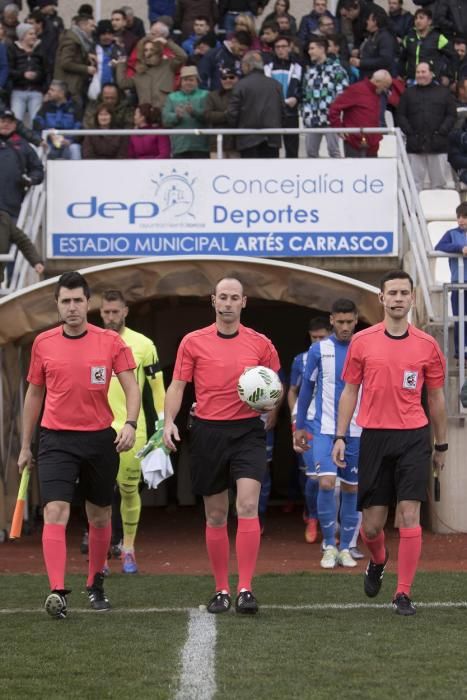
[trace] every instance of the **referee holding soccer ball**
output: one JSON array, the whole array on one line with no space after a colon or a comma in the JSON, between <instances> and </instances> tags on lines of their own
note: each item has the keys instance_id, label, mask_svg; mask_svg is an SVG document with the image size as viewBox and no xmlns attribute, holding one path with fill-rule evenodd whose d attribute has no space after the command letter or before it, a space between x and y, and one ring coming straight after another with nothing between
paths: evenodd
<instances>
[{"instance_id":1,"label":"referee holding soccer ball","mask_svg":"<svg viewBox=\"0 0 467 700\"><path fill-rule=\"evenodd\" d=\"M229 507L228 490L231 479L236 480L237 492L236 508L238 517L236 549L239 576L235 608L237 613L254 614L258 611L258 604L252 592L252 584L260 543L260 526L258 516L258 503L261 485L267 463L265 426L258 414L239 398L237 390L238 378L246 368L262 365L278 371L280 364L276 349L267 337L240 324L241 313L247 302L241 281L232 277L225 277L218 282L211 297L216 316L215 323L186 335L179 346L172 381L167 391L164 410L165 421L164 442L169 449L176 450L176 442L181 439L174 421L180 409L185 387L188 382L193 382L196 395L196 412L190 436L190 451L193 491L203 496L206 516L206 544L211 567L215 580L215 594L207 606L208 612L216 614L228 611L232 607L228 575L229 555L227 520Z\"/></svg>"}]
</instances>

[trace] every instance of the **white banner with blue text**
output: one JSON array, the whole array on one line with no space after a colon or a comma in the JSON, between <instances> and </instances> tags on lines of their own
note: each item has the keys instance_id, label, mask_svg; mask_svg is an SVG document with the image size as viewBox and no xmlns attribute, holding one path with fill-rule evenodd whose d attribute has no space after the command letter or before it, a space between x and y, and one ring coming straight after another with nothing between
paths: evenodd
<instances>
[{"instance_id":1,"label":"white banner with blue text","mask_svg":"<svg viewBox=\"0 0 467 700\"><path fill-rule=\"evenodd\" d=\"M169 160L49 161L47 168L47 228L48 256L55 258L118 258L178 255L222 255L290 258L320 256L392 256L397 254L397 175L395 159L320 159L235 160Z\"/></svg>"}]
</instances>

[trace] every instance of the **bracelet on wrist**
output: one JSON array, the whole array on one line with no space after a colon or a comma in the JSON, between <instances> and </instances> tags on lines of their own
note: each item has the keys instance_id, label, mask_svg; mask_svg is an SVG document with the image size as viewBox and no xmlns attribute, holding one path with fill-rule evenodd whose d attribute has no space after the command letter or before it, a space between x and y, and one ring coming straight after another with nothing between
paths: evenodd
<instances>
[{"instance_id":1,"label":"bracelet on wrist","mask_svg":"<svg viewBox=\"0 0 467 700\"><path fill-rule=\"evenodd\" d=\"M448 443L443 443L439 444L435 444L434 446L434 450L438 452L444 452L448 450Z\"/></svg>"},{"instance_id":2,"label":"bracelet on wrist","mask_svg":"<svg viewBox=\"0 0 467 700\"><path fill-rule=\"evenodd\" d=\"M132 428L136 430L137 426L137 421L130 420L126 420L125 423L126 424L130 425Z\"/></svg>"},{"instance_id":3,"label":"bracelet on wrist","mask_svg":"<svg viewBox=\"0 0 467 700\"><path fill-rule=\"evenodd\" d=\"M335 436L333 439L333 443L334 443L338 440L343 440L346 445L347 441L346 438L347 437L339 435L341 436Z\"/></svg>"}]
</instances>

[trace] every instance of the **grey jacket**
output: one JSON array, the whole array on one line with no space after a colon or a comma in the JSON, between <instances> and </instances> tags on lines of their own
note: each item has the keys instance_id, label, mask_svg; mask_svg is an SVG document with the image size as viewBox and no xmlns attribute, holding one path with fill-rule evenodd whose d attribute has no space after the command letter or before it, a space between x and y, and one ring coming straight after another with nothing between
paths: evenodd
<instances>
[{"instance_id":1,"label":"grey jacket","mask_svg":"<svg viewBox=\"0 0 467 700\"><path fill-rule=\"evenodd\" d=\"M264 75L263 71L253 70L239 81L232 91L232 95L229 102L227 114L229 124L233 127L242 129L249 128L255 129L274 128L280 128L284 125L285 113L281 86L277 81ZM242 150L257 146L267 140L268 146L280 148L281 142L281 134L275 134L263 135L259 134L236 136L237 150Z\"/></svg>"}]
</instances>

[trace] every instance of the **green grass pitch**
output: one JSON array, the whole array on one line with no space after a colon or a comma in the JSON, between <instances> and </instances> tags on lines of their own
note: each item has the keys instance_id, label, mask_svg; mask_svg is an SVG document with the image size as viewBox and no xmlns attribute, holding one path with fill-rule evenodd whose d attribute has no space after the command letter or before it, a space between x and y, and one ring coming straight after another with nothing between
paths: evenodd
<instances>
[{"instance_id":1,"label":"green grass pitch","mask_svg":"<svg viewBox=\"0 0 467 700\"><path fill-rule=\"evenodd\" d=\"M267 575L256 578L255 591L262 607L258 617L243 617L231 612L217 617L199 611L199 605L207 602L213 588L210 577L170 576L125 576L113 573L105 585L114 609L109 613L89 612L83 577L69 577L73 592L69 598L70 614L66 621L51 620L41 608L47 589L45 576L0 575L0 697L4 700L46 700L110 698L136 700L148 699L227 700L318 700L372 698L397 700L467 698L467 667L465 645L467 622L467 579L464 573L418 573L413 595L420 608L413 618L396 617L389 605L395 582L394 575L386 575L380 597L371 600L364 597L361 576L330 574ZM207 691L199 678L186 695L179 695L183 671L182 654L187 638L190 609L212 621L216 635L212 651L214 684ZM198 649L195 635L195 654L203 654L202 638Z\"/></svg>"}]
</instances>

